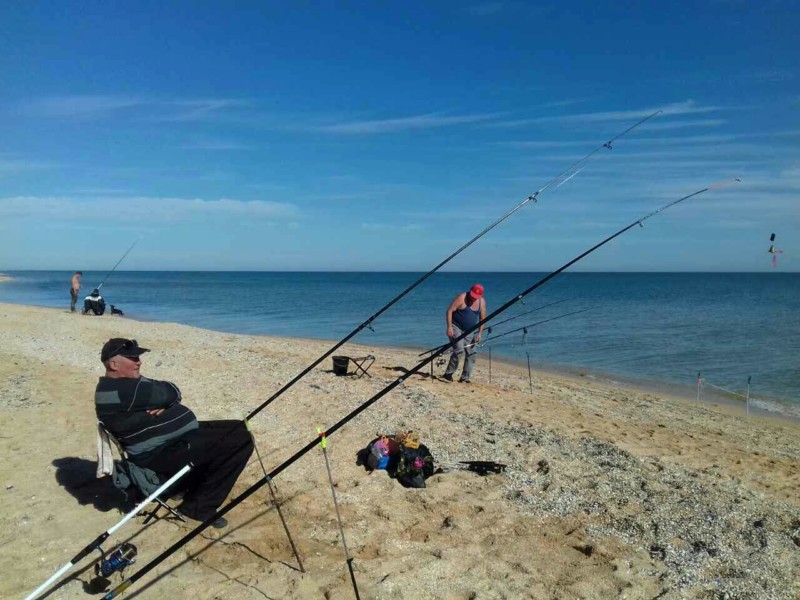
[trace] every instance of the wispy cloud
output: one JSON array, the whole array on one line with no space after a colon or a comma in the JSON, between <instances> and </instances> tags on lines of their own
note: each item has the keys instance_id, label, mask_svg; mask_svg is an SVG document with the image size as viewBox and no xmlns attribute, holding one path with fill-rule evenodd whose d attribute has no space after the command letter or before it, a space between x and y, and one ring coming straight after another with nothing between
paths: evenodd
<instances>
[{"instance_id":1,"label":"wispy cloud","mask_svg":"<svg viewBox=\"0 0 800 600\"><path fill-rule=\"evenodd\" d=\"M483 2L485 3L474 4L466 7L465 9L467 13L473 16L486 16L496 14L504 10L505 3L501 2Z\"/></svg>"},{"instance_id":2,"label":"wispy cloud","mask_svg":"<svg viewBox=\"0 0 800 600\"><path fill-rule=\"evenodd\" d=\"M467 15L475 17L488 17L500 14L511 14L524 16L537 17L551 12L555 10L555 6L541 5L536 6L531 3L516 1L487 1L466 6L464 10Z\"/></svg>"},{"instance_id":3,"label":"wispy cloud","mask_svg":"<svg viewBox=\"0 0 800 600\"><path fill-rule=\"evenodd\" d=\"M0 218L35 218L49 221L70 220L90 221L95 220L118 224L142 223L164 221L173 222L196 218L239 217L249 219L282 220L298 217L299 210L293 204L269 201L246 201L227 199L210 200L154 197L97 198L93 197L40 197L19 196L0 199Z\"/></svg>"},{"instance_id":4,"label":"wispy cloud","mask_svg":"<svg viewBox=\"0 0 800 600\"><path fill-rule=\"evenodd\" d=\"M412 223L406 224L366 222L361 224L363 230L375 232L417 232L426 228L421 224L416 224Z\"/></svg>"},{"instance_id":5,"label":"wispy cloud","mask_svg":"<svg viewBox=\"0 0 800 600\"><path fill-rule=\"evenodd\" d=\"M633 137L624 141L625 145L637 145L652 144L656 145L667 144L688 144L695 145L727 143L742 139L752 138L752 135L741 135L731 134L729 135L707 135L660 137ZM562 148L584 148L589 149L597 145L597 140L544 140L504 142L500 145L522 148L539 149Z\"/></svg>"},{"instance_id":6,"label":"wispy cloud","mask_svg":"<svg viewBox=\"0 0 800 600\"><path fill-rule=\"evenodd\" d=\"M675 103L660 107L652 107L634 110L628 110L582 113L539 117L494 123L491 126L504 127L517 127L534 124L557 123L586 123L624 121L639 119L660 110L662 111L661 117L669 117L716 112L724 109L724 107L716 106L698 106L693 100Z\"/></svg>"},{"instance_id":7,"label":"wispy cloud","mask_svg":"<svg viewBox=\"0 0 800 600\"><path fill-rule=\"evenodd\" d=\"M718 127L723 125L727 122L723 119L696 119L694 120L684 120L661 122L648 122L647 128L654 131L659 130L664 131L669 130L693 128L705 128Z\"/></svg>"},{"instance_id":8,"label":"wispy cloud","mask_svg":"<svg viewBox=\"0 0 800 600\"><path fill-rule=\"evenodd\" d=\"M323 132L337 134L376 134L412 130L426 129L481 122L495 118L498 114L455 115L449 116L438 113L425 114L391 119L354 121L322 126L317 129Z\"/></svg>"},{"instance_id":9,"label":"wispy cloud","mask_svg":"<svg viewBox=\"0 0 800 600\"><path fill-rule=\"evenodd\" d=\"M5 175L11 175L19 173L47 169L59 167L58 163L43 161L20 159L4 159L0 158L0 176Z\"/></svg>"},{"instance_id":10,"label":"wispy cloud","mask_svg":"<svg viewBox=\"0 0 800 600\"><path fill-rule=\"evenodd\" d=\"M255 146L237 142L220 140L196 140L198 141L191 142L178 146L179 148L193 150L218 151L245 151L254 150Z\"/></svg>"},{"instance_id":11,"label":"wispy cloud","mask_svg":"<svg viewBox=\"0 0 800 600\"><path fill-rule=\"evenodd\" d=\"M22 112L27 115L49 118L77 118L105 116L116 111L141 105L144 101L135 97L96 95L74 95L70 96L59 96L33 99L22 103Z\"/></svg>"},{"instance_id":12,"label":"wispy cloud","mask_svg":"<svg viewBox=\"0 0 800 600\"><path fill-rule=\"evenodd\" d=\"M178 99L170 100L138 96L94 95L66 95L29 99L18 104L16 108L22 116L56 119L94 119L107 118L123 114L127 117L163 121L195 121L206 120L217 116L225 110L245 107L250 104L248 100L217 98Z\"/></svg>"},{"instance_id":13,"label":"wispy cloud","mask_svg":"<svg viewBox=\"0 0 800 600\"><path fill-rule=\"evenodd\" d=\"M207 120L216 117L225 110L242 108L247 106L251 103L247 100L237 99L195 99L191 100L181 100L161 103L157 104L167 109L162 115L157 117L159 120L179 122L196 121Z\"/></svg>"}]
</instances>

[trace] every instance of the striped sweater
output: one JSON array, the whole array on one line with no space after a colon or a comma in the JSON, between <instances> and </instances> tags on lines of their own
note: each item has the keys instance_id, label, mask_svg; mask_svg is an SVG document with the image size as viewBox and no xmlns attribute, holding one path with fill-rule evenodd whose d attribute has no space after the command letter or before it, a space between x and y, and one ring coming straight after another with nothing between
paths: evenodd
<instances>
[{"instance_id":1,"label":"striped sweater","mask_svg":"<svg viewBox=\"0 0 800 600\"><path fill-rule=\"evenodd\" d=\"M181 394L179 388L170 382L153 380L143 377L135 378L116 378L100 377L95 394L95 405L97 417L109 431L121 444L134 462L145 462L162 448L174 442L188 432L198 428L198 422L191 410L181 404ZM153 409L164 409L163 413L157 416L144 412Z\"/></svg>"}]
</instances>

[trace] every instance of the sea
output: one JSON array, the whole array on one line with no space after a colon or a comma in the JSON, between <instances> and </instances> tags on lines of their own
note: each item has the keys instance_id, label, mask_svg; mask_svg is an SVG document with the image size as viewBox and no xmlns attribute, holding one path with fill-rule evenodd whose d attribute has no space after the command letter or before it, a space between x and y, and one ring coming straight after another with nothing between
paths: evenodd
<instances>
[{"instance_id":1,"label":"sea","mask_svg":"<svg viewBox=\"0 0 800 600\"><path fill-rule=\"evenodd\" d=\"M800 273L563 273L493 319L496 324L479 351L478 369L487 369L490 347L493 360L503 359L542 369L559 370L625 383L670 386L672 390L695 397L699 372L702 380L701 397L719 393L743 406L748 388L753 408L800 417ZM350 333L424 274L407 272L216 272L116 271L112 273L84 271L81 296L105 280L101 290L107 302L123 310L127 319L174 322L230 333L310 338L336 342ZM377 349L387 346L427 349L446 342L445 310L454 296L478 281L485 286L489 312L511 300L547 274L543 273L445 273L433 274L362 331L351 341ZM69 307L70 271L5 271L14 279L0 284L0 302L61 308Z\"/></svg>"}]
</instances>

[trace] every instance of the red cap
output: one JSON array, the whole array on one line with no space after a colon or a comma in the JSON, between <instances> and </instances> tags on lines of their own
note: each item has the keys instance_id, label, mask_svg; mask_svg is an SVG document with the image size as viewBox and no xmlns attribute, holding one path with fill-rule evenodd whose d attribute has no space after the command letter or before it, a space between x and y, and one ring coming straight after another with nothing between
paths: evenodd
<instances>
[{"instance_id":1,"label":"red cap","mask_svg":"<svg viewBox=\"0 0 800 600\"><path fill-rule=\"evenodd\" d=\"M477 283L470 288L469 294L474 298L479 299L483 297L484 292L484 288L481 284Z\"/></svg>"}]
</instances>

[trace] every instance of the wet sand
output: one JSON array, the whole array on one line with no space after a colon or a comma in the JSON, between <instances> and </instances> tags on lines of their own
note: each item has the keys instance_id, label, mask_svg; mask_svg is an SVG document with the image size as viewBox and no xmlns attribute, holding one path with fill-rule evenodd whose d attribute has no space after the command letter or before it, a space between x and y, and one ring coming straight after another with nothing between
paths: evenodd
<instances>
[{"instance_id":1,"label":"wet sand","mask_svg":"<svg viewBox=\"0 0 800 600\"><path fill-rule=\"evenodd\" d=\"M330 438L329 452L347 537L363 598L722 598L794 598L800 595L800 425L790 420L745 416L739 406L696 404L692 399L588 377L536 371L530 393L527 369L494 361L490 384L485 359L481 357L471 386L430 378L426 367ZM6 575L0 582L0 597L23 597L119 517L124 503L107 479L95 480L94 385L102 370L98 350L108 337L129 336L154 351L144 356L143 375L174 381L199 419L241 418L331 346L322 341L233 335L166 323L147 323L112 317L86 317L61 310L0 304L0 410L5 424L0 443L5 459L0 467L0 567ZM312 451L274 480L307 571L299 572L274 509L260 491L231 513L228 529L207 531L137 583L126 597L259 598L352 598L321 453ZM274 467L316 436L315 427L327 427L417 363L415 351L347 345L336 354L377 356L369 378L335 377L329 358L252 421L267 468ZM431 477L425 490L405 489L381 471L369 474L355 462L356 452L379 432L416 430L441 465L455 466L459 460L493 460L509 465L503 474L483 477L457 469ZM190 528L165 520L143 527L139 517L118 531L117 541L130 539L140 548L136 571ZM85 598L94 558L85 561L50 598ZM253 458L234 489L237 494L259 479L261 468Z\"/></svg>"}]
</instances>

